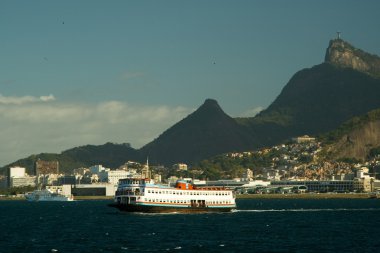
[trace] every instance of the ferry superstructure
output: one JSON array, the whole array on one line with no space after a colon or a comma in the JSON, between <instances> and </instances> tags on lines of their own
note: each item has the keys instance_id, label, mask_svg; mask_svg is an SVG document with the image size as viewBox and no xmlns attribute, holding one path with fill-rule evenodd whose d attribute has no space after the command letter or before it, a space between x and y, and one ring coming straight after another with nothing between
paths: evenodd
<instances>
[{"instance_id":1,"label":"ferry superstructure","mask_svg":"<svg viewBox=\"0 0 380 253\"><path fill-rule=\"evenodd\" d=\"M68 196L57 193L52 192L47 189L43 189L41 190L36 190L32 192L26 193L25 196L26 200L31 201L72 201L74 200L72 195L70 195Z\"/></svg>"},{"instance_id":2,"label":"ferry superstructure","mask_svg":"<svg viewBox=\"0 0 380 253\"><path fill-rule=\"evenodd\" d=\"M220 187L196 187L191 183L183 180L177 181L175 187L166 186L153 183L151 179L131 178L119 180L118 188L115 194L114 204L110 205L124 211L137 212L178 212L182 213L203 212L228 212L236 208L235 195L233 191Z\"/></svg>"}]
</instances>

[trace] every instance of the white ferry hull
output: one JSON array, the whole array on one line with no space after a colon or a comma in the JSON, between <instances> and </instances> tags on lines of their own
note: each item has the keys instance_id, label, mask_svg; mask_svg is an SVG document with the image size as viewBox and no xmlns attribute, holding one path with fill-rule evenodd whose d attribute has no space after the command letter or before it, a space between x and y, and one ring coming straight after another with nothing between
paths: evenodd
<instances>
[{"instance_id":1,"label":"white ferry hull","mask_svg":"<svg viewBox=\"0 0 380 253\"><path fill-rule=\"evenodd\" d=\"M179 206L175 206L153 205L140 205L128 204L124 204L112 203L114 204L109 204L109 206L117 208L121 211L130 212L156 213L196 213L219 212L230 212L237 207L234 206L228 207L201 207Z\"/></svg>"}]
</instances>

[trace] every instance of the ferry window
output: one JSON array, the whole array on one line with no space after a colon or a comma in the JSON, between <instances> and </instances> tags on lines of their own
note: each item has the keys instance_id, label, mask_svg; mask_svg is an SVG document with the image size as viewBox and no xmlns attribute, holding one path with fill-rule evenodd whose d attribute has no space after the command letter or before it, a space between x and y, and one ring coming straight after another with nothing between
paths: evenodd
<instances>
[{"instance_id":1,"label":"ferry window","mask_svg":"<svg viewBox=\"0 0 380 253\"><path fill-rule=\"evenodd\" d=\"M150 190L148 190L148 193L150 193Z\"/></svg>"}]
</instances>

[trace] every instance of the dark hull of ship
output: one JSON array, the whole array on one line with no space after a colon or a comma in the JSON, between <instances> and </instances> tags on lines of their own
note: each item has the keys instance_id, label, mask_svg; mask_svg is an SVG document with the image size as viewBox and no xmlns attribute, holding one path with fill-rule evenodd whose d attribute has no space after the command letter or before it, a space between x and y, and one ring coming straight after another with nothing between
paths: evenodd
<instances>
[{"instance_id":1,"label":"dark hull of ship","mask_svg":"<svg viewBox=\"0 0 380 253\"><path fill-rule=\"evenodd\" d=\"M218 212L231 212L234 208L229 207L221 208L199 207L180 207L160 206L138 205L126 204L122 204L112 203L114 204L109 204L110 207L114 207L120 210L120 211L131 212L155 213L197 213Z\"/></svg>"}]
</instances>

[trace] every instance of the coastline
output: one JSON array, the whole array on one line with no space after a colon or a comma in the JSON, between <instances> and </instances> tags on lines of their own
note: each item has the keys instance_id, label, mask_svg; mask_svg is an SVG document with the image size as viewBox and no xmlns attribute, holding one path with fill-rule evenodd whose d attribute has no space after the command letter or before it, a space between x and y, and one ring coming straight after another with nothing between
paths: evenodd
<instances>
[{"instance_id":1,"label":"coastline","mask_svg":"<svg viewBox=\"0 0 380 253\"><path fill-rule=\"evenodd\" d=\"M367 199L371 196L367 193L358 193L352 194L348 193L319 193L321 194L316 193L310 194L312 193L306 193L302 194L240 194L235 197L238 199Z\"/></svg>"},{"instance_id":2,"label":"coastline","mask_svg":"<svg viewBox=\"0 0 380 253\"><path fill-rule=\"evenodd\" d=\"M235 199L369 199L371 194L365 193L357 193L353 194L347 193L319 193L321 194L313 193L314 194L308 193L303 194L238 194ZM114 196L74 196L74 200L88 201L95 200L113 200ZM23 197L0 197L0 201L4 200L11 201L23 201L26 199Z\"/></svg>"},{"instance_id":3,"label":"coastline","mask_svg":"<svg viewBox=\"0 0 380 253\"><path fill-rule=\"evenodd\" d=\"M77 200L113 200L114 197L112 196L74 196L74 201ZM25 197L18 197L6 196L4 197L0 197L0 201L5 201L3 200L10 201L26 201Z\"/></svg>"}]
</instances>

